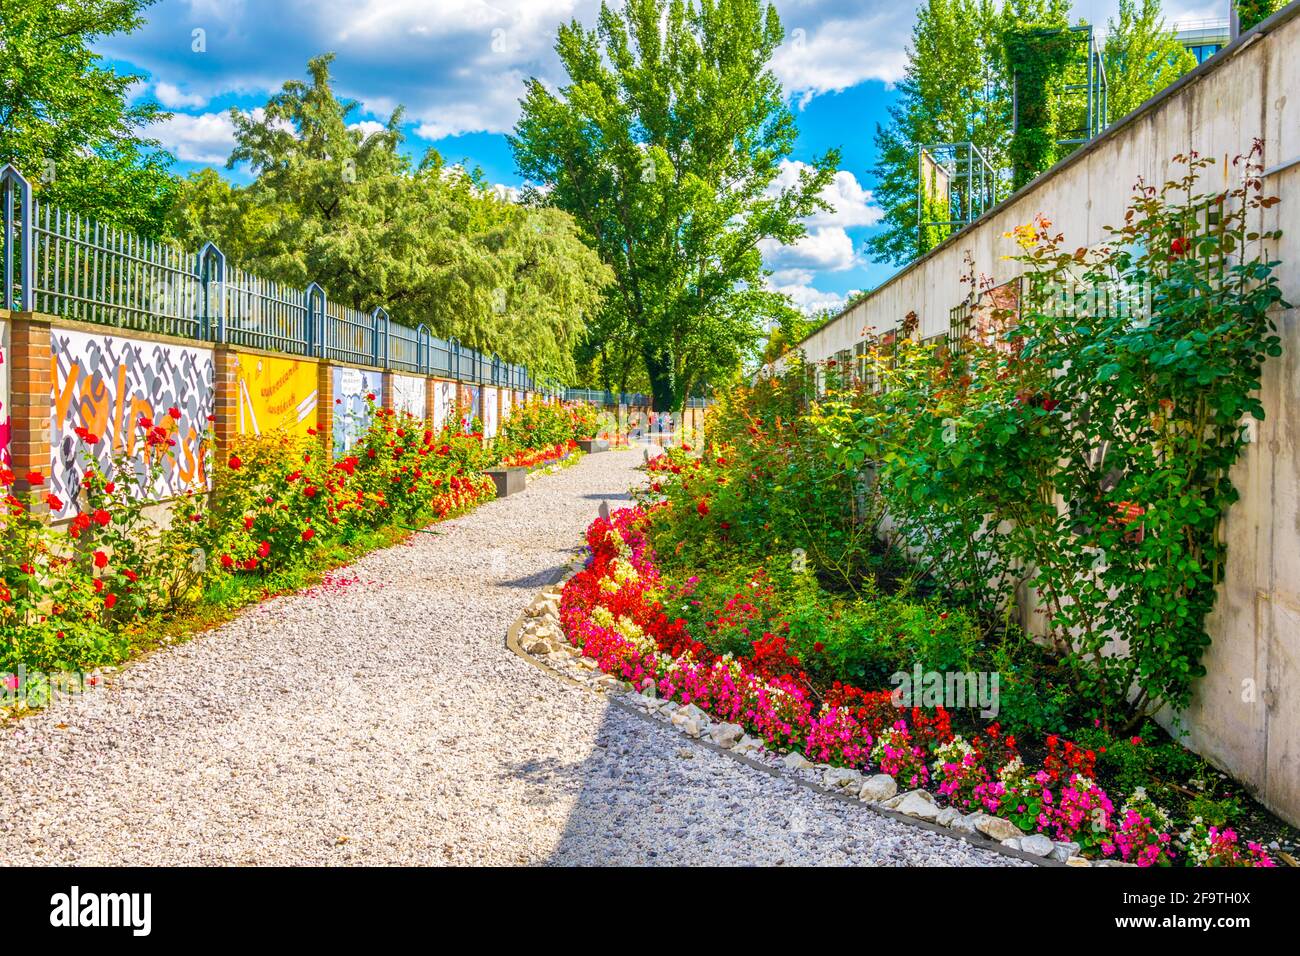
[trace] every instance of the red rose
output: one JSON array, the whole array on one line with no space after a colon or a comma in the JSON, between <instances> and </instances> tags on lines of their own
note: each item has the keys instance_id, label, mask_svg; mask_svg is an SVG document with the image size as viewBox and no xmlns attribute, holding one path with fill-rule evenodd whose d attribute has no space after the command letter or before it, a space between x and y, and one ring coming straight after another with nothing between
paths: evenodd
<instances>
[{"instance_id":1,"label":"red rose","mask_svg":"<svg viewBox=\"0 0 1300 956\"><path fill-rule=\"evenodd\" d=\"M234 560L230 554L226 553L221 556L220 561L222 567L226 569L231 569L234 564Z\"/></svg>"},{"instance_id":2,"label":"red rose","mask_svg":"<svg viewBox=\"0 0 1300 956\"><path fill-rule=\"evenodd\" d=\"M104 597L104 604L106 609L111 610L117 602L117 596L111 593Z\"/></svg>"},{"instance_id":3,"label":"red rose","mask_svg":"<svg viewBox=\"0 0 1300 956\"><path fill-rule=\"evenodd\" d=\"M178 408L174 407L170 407L168 410L168 415L174 420L180 420L182 413Z\"/></svg>"},{"instance_id":4,"label":"red rose","mask_svg":"<svg viewBox=\"0 0 1300 956\"><path fill-rule=\"evenodd\" d=\"M26 480L31 487L41 487L44 483L44 477L39 471L31 471L26 476Z\"/></svg>"},{"instance_id":5,"label":"red rose","mask_svg":"<svg viewBox=\"0 0 1300 956\"><path fill-rule=\"evenodd\" d=\"M270 552L270 543L264 539L260 544L257 550L258 556L264 559L268 557Z\"/></svg>"},{"instance_id":6,"label":"red rose","mask_svg":"<svg viewBox=\"0 0 1300 956\"><path fill-rule=\"evenodd\" d=\"M52 493L48 493L46 496L46 501L49 508L53 511L61 511L64 506L62 500Z\"/></svg>"},{"instance_id":7,"label":"red rose","mask_svg":"<svg viewBox=\"0 0 1300 956\"><path fill-rule=\"evenodd\" d=\"M228 465L231 470L239 470L242 466L242 461L237 455L231 455Z\"/></svg>"},{"instance_id":8,"label":"red rose","mask_svg":"<svg viewBox=\"0 0 1300 956\"><path fill-rule=\"evenodd\" d=\"M302 541L306 542L311 540L315 536L315 531L311 528L307 528L302 532L301 537Z\"/></svg>"},{"instance_id":9,"label":"red rose","mask_svg":"<svg viewBox=\"0 0 1300 956\"><path fill-rule=\"evenodd\" d=\"M1188 239L1180 236L1171 241L1170 248L1170 253L1173 257L1178 258L1183 256L1188 252L1190 244Z\"/></svg>"},{"instance_id":10,"label":"red rose","mask_svg":"<svg viewBox=\"0 0 1300 956\"><path fill-rule=\"evenodd\" d=\"M106 510L101 508L96 510L92 516L93 521L103 527L107 527L111 520L111 514Z\"/></svg>"},{"instance_id":11,"label":"red rose","mask_svg":"<svg viewBox=\"0 0 1300 956\"><path fill-rule=\"evenodd\" d=\"M134 583L138 581L139 575L135 572L128 569L123 572L124 576L131 582Z\"/></svg>"},{"instance_id":12,"label":"red rose","mask_svg":"<svg viewBox=\"0 0 1300 956\"><path fill-rule=\"evenodd\" d=\"M702 500L697 504L697 511L700 516L707 516L710 510L706 501Z\"/></svg>"},{"instance_id":13,"label":"red rose","mask_svg":"<svg viewBox=\"0 0 1300 956\"><path fill-rule=\"evenodd\" d=\"M110 481L105 484L104 490L106 494L113 494L115 490L115 482Z\"/></svg>"},{"instance_id":14,"label":"red rose","mask_svg":"<svg viewBox=\"0 0 1300 956\"><path fill-rule=\"evenodd\" d=\"M96 550L93 554L93 560L95 567L101 569L107 566L108 562L108 556L102 551Z\"/></svg>"}]
</instances>

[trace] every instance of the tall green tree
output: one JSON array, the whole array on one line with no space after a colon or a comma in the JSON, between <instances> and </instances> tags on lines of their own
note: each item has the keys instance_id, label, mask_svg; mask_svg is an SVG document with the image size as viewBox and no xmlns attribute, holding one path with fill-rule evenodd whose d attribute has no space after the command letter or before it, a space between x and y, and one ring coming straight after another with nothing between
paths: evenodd
<instances>
[{"instance_id":1,"label":"tall green tree","mask_svg":"<svg viewBox=\"0 0 1300 956\"><path fill-rule=\"evenodd\" d=\"M530 367L535 374L560 380L572 379L574 352L611 276L596 254L584 243L572 218L559 210L527 208L496 195L477 173L448 165L432 150L416 165L400 150L402 110L395 110L381 129L367 134L356 124L357 103L336 97L330 79L331 54L309 62L309 82L289 81L259 112L231 111L237 140L228 164L246 163L256 178L248 187L235 187L210 170L187 178L169 221L172 233L190 247L213 239L232 262L249 271L300 289L314 280L337 302L366 311L382 305L396 323L428 325L435 334Z\"/></svg>"},{"instance_id":2,"label":"tall green tree","mask_svg":"<svg viewBox=\"0 0 1300 956\"><path fill-rule=\"evenodd\" d=\"M1084 125L1080 105L1052 102L1064 82L1083 80L1073 39L1065 37L1056 44L1072 55L1058 57L1060 76L1022 76L1022 81L1043 86L1042 115L1032 119L1043 127L1013 137L1012 90L1017 72L1033 72L1047 57L1049 40L1024 39L1033 30L1055 31L1069 25L1069 0L928 0L917 13L905 74L888 123L877 128L876 198L886 212L880 229L868 242L876 259L902 265L936 245L952 230L941 227L921 228L918 219L919 147L939 143L974 142L995 169L1008 173L1013 165L1020 165L1024 181L1062 155L1055 145L1061 131ZM1116 120L1195 65L1194 59L1173 40L1163 23L1158 0L1122 0L1118 23L1112 21L1105 53L1110 92L1109 119ZM942 195L926 195L925 219L942 219ZM1013 181L1006 173L993 191L994 201L1006 197ZM1022 127L1027 108L1022 97Z\"/></svg>"},{"instance_id":3,"label":"tall green tree","mask_svg":"<svg viewBox=\"0 0 1300 956\"><path fill-rule=\"evenodd\" d=\"M1118 20L1109 19L1104 54L1108 86L1109 112L1112 121L1123 117L1185 73L1196 67L1196 58L1176 38L1174 32L1166 27L1159 0L1120 0Z\"/></svg>"},{"instance_id":4,"label":"tall green tree","mask_svg":"<svg viewBox=\"0 0 1300 956\"><path fill-rule=\"evenodd\" d=\"M1266 19L1287 4L1288 0L1233 0L1236 4L1238 13L1240 30L1244 32Z\"/></svg>"},{"instance_id":5,"label":"tall green tree","mask_svg":"<svg viewBox=\"0 0 1300 956\"><path fill-rule=\"evenodd\" d=\"M760 242L768 238L790 244L806 233L800 220L825 205L817 195L830 181L839 158L833 151L815 161L790 188L774 188L781 162L792 150L797 130L780 85L767 65L784 34L774 7L760 0L629 0L617 11L603 3L593 31L574 21L560 28L556 47L569 81L555 96L537 79L530 80L511 146L524 176L550 187L545 201L572 214L616 278L592 332L607 354L631 352L641 358L657 409L678 409L697 384L722 380L755 352L762 335L762 318L785 306L782 296L764 289Z\"/></svg>"},{"instance_id":6,"label":"tall green tree","mask_svg":"<svg viewBox=\"0 0 1300 956\"><path fill-rule=\"evenodd\" d=\"M166 117L152 101L127 106L129 90L143 76L113 71L90 47L106 36L134 31L143 23L142 11L154 0L0 0L0 164L12 163L33 181L43 200L97 220L151 236L160 233L175 181L168 171L173 159L145 134L150 125Z\"/></svg>"}]
</instances>

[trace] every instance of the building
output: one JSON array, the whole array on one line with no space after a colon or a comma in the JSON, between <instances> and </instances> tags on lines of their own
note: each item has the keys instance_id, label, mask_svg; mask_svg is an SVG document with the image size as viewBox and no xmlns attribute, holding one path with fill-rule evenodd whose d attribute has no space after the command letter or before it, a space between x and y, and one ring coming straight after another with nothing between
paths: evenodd
<instances>
[{"instance_id":1,"label":"building","mask_svg":"<svg viewBox=\"0 0 1300 956\"><path fill-rule=\"evenodd\" d=\"M1226 18L1179 22L1174 24L1175 38L1194 55L1198 65L1227 46L1230 41L1230 21Z\"/></svg>"}]
</instances>

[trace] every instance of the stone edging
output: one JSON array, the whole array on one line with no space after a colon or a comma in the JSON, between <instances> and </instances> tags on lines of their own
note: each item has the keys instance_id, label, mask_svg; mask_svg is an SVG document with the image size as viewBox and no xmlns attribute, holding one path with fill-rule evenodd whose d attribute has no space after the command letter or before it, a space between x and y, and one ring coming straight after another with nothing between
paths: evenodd
<instances>
[{"instance_id":1,"label":"stone edging","mask_svg":"<svg viewBox=\"0 0 1300 956\"><path fill-rule=\"evenodd\" d=\"M639 697L630 684L581 664L580 652L564 638L559 625L558 604L561 586L579 569L570 567L557 574L510 626L505 639L507 648L528 663L565 683L608 698L612 706L661 728L679 729L695 744L725 756L748 767L782 779L828 798L859 806L903 824L937 833L984 850L1044 867L1067 867L1065 863L1011 848L978 832L972 833L920 819L837 790L833 790L784 769L737 752L703 737L703 731L696 727L693 733L658 716L629 701L628 697Z\"/></svg>"}]
</instances>

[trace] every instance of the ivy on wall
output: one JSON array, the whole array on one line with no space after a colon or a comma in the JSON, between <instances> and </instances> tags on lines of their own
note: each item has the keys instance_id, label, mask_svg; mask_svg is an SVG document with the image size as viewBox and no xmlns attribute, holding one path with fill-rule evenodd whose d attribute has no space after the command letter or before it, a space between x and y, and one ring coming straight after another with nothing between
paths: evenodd
<instances>
[{"instance_id":1,"label":"ivy on wall","mask_svg":"<svg viewBox=\"0 0 1300 956\"><path fill-rule=\"evenodd\" d=\"M1057 140L1061 138L1059 109L1062 78L1078 42L1076 34L1064 30L1012 30L1004 34L1003 42L1008 63L1013 64L1015 89L1015 127L1008 153L1012 168L1013 188L1020 188L1052 165L1057 159Z\"/></svg>"}]
</instances>

